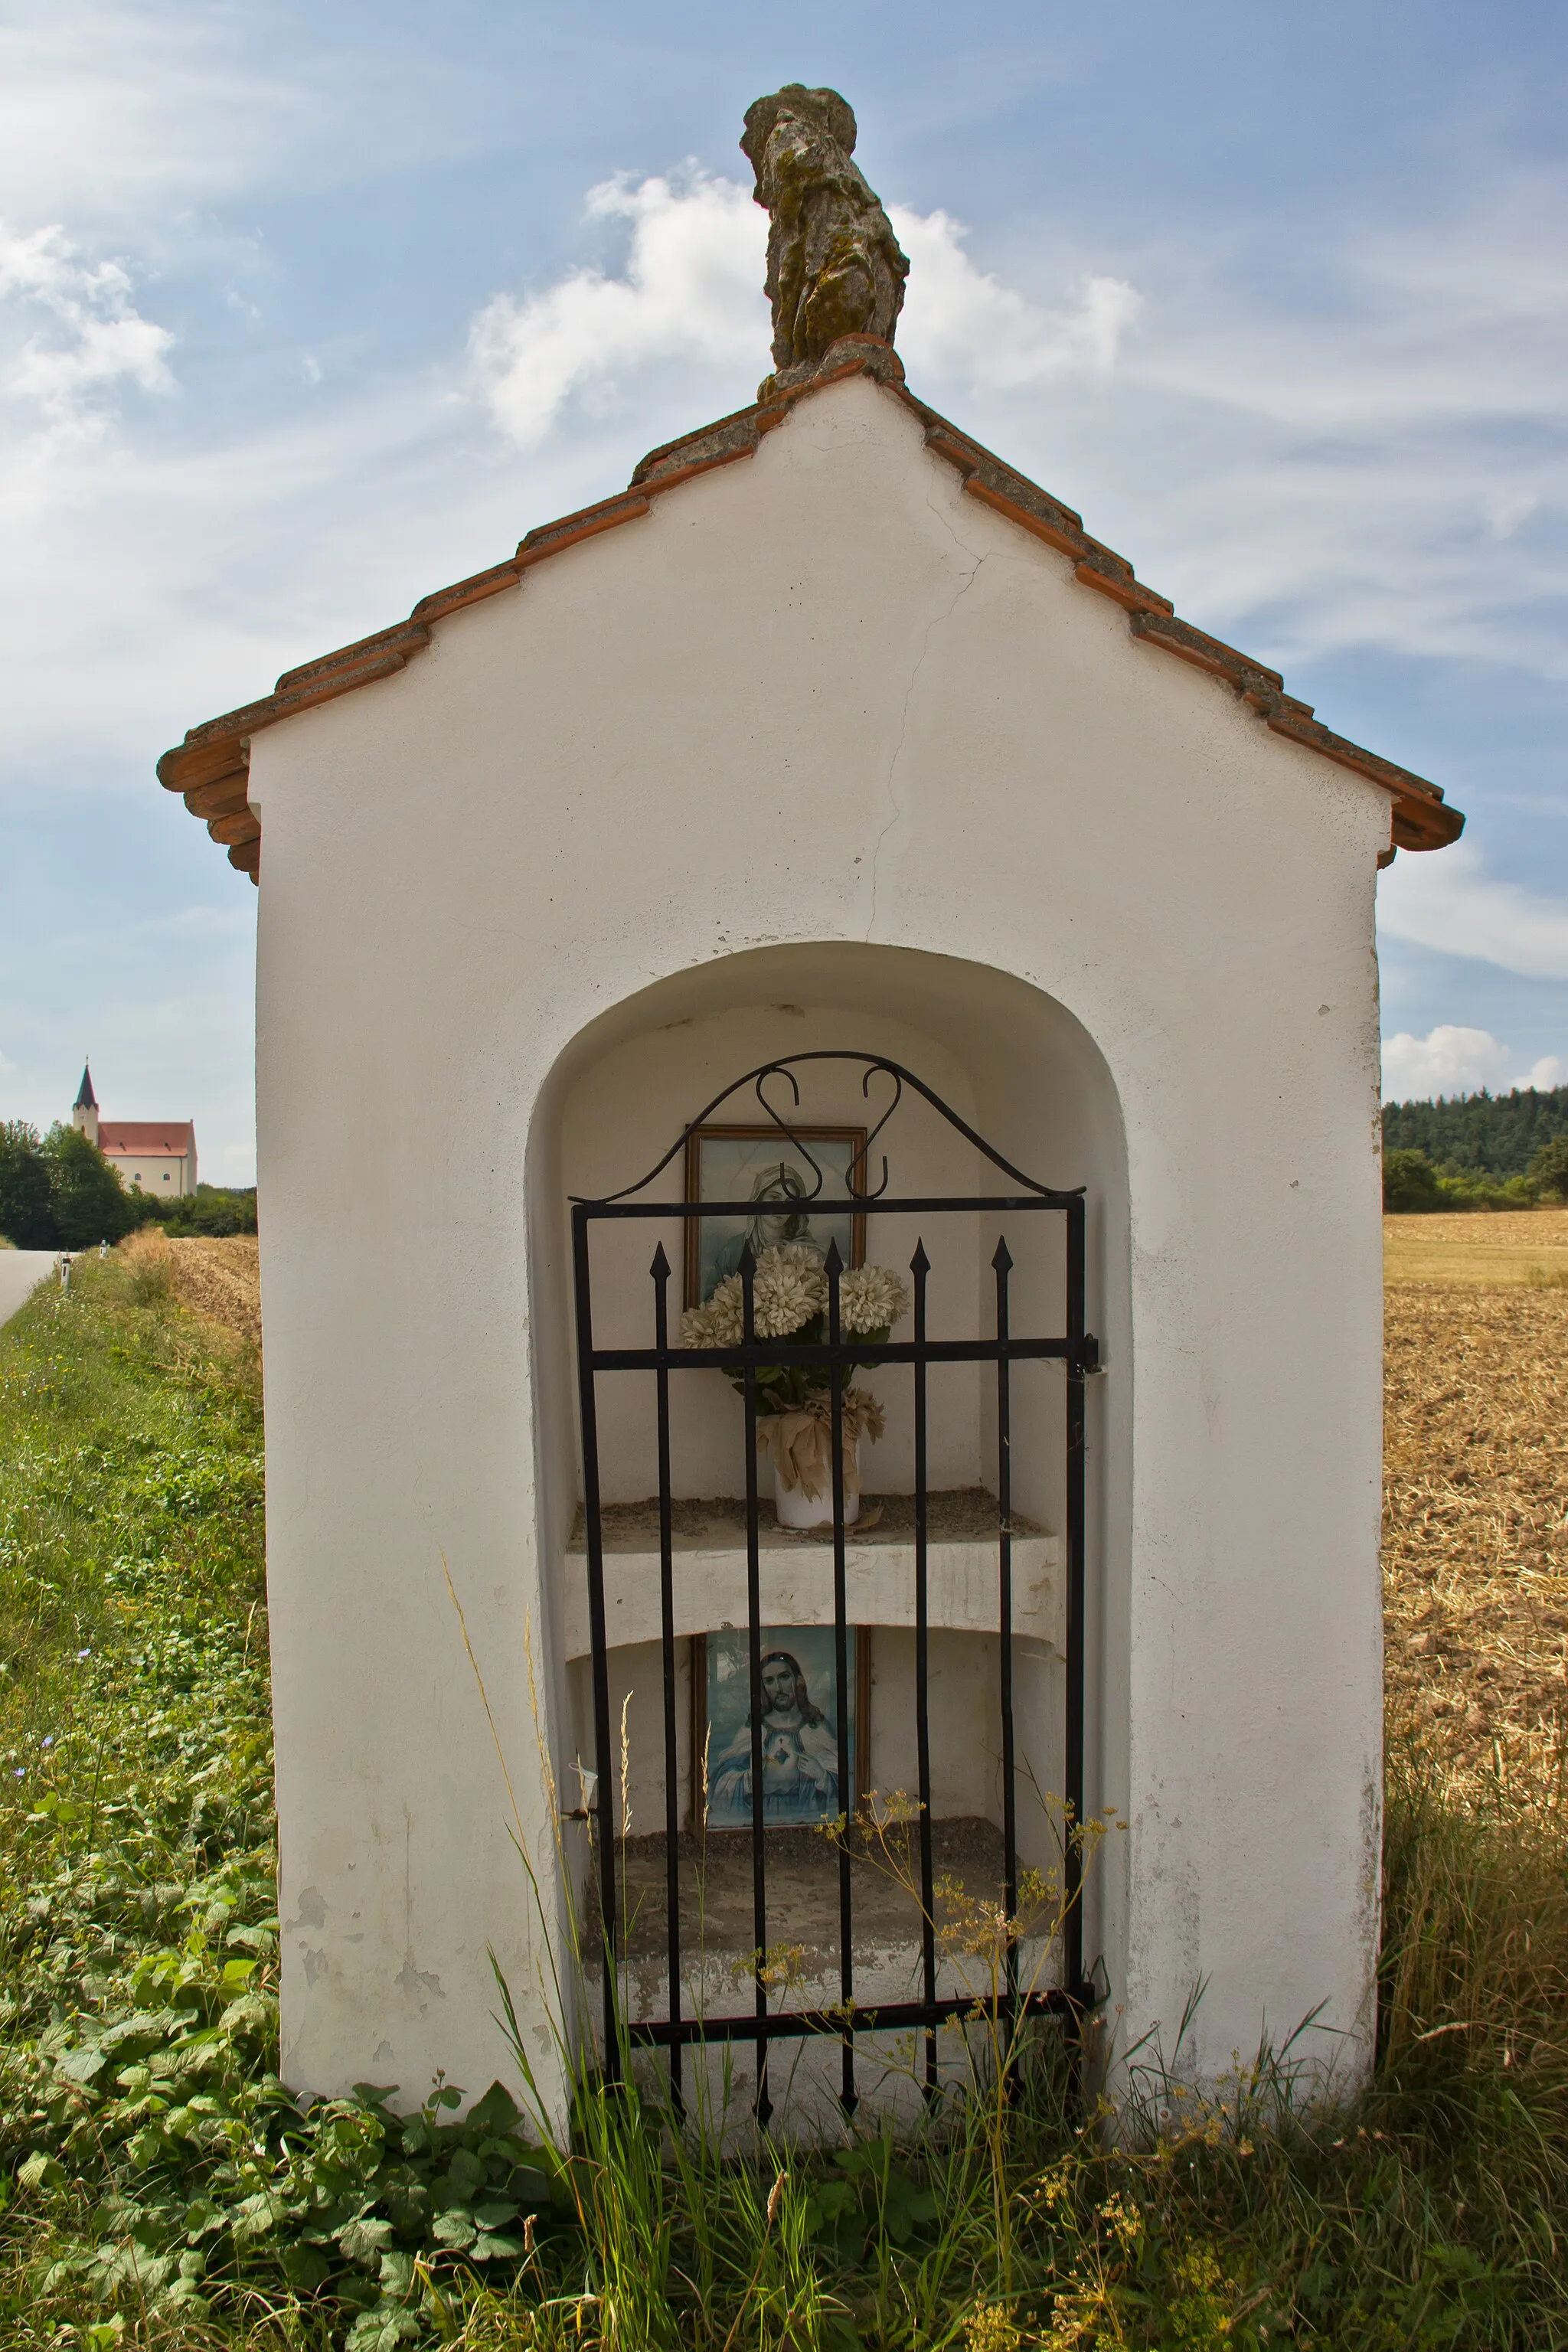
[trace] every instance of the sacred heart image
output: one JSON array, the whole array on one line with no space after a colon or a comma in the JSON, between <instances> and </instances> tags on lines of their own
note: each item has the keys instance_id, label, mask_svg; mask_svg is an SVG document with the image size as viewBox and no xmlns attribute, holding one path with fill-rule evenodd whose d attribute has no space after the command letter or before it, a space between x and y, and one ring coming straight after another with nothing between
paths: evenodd
<instances>
[{"instance_id":1,"label":"sacred heart image","mask_svg":"<svg viewBox=\"0 0 1568 2352\"><path fill-rule=\"evenodd\" d=\"M850 1797L840 1793L838 1745L840 1711L847 1701L837 1682L834 1628L762 1628L761 1756L763 1822L768 1826L811 1826L836 1820L849 1810ZM742 1631L726 1631L707 1637L708 1785L707 1823L710 1830L749 1828L752 1821L754 1767L748 1635ZM851 1706L847 1758L850 1792L854 1779L854 1731L852 1697L856 1685L856 1634L847 1632L847 1683Z\"/></svg>"}]
</instances>

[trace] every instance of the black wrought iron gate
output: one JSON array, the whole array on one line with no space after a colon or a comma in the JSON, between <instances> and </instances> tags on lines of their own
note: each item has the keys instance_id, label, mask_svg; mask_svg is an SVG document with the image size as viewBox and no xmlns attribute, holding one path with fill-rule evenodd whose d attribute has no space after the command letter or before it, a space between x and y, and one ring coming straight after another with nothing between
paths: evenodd
<instances>
[{"instance_id":1,"label":"black wrought iron gate","mask_svg":"<svg viewBox=\"0 0 1568 2352\"><path fill-rule=\"evenodd\" d=\"M924 2030L927 2095L937 2087L936 2028L976 2010L974 1995L939 1996L934 1902L929 1691L928 1367L968 1363L994 1366L997 1618L1004 1895L1008 1923L1018 1915L1017 1760L1014 1715L1013 1486L1015 1444L1021 1434L1051 1443L1047 1432L1015 1432L1011 1367L1025 1360L1060 1360L1066 1372L1060 1444L1065 1452L1066 1680L1060 1984L1020 1988L1016 1937L1007 1938L1005 1983L989 2004L1011 2025L1023 2014L1055 2015L1074 2034L1097 1997L1084 1974L1081 1892L1085 1791L1085 1378L1099 1368L1098 1341L1085 1328L1085 1195L1040 1185L1011 1164L913 1073L883 1056L835 1049L784 1057L747 1073L704 1108L645 1178L615 1196L574 1200L572 1214L596 1801L594 1822L604 1979L603 2066L613 2080L622 2072L628 2045L667 2049L675 2103L681 2103L683 2048L695 2043L754 2042L758 2115L768 2119L767 2050L774 2039L834 2034L842 2042L841 2101L856 2105L856 2032ZM762 1611L757 1442L759 1370L780 1365L819 1369L831 1393L834 1633L838 1692L847 1690L848 1635L842 1411L846 1367L909 1367L913 1384L915 1698L922 1998L860 2008L856 2001L849 1838L838 1838L838 2002L825 2011L774 2006L768 1980L767 1845L763 1801ZM850 1173L850 1207L864 1217L1049 1216L1061 1220L1064 1328L1048 1334L1014 1332L1008 1287L1014 1264L1004 1232L994 1252L994 1326L989 1336L933 1339L926 1334L929 1258L922 1233L912 1256L912 1337L875 1346L840 1328L841 1259L828 1250L826 1338L814 1345L756 1336L752 1251L742 1255L742 1337L735 1347L671 1345L668 1260L661 1244L650 1262L652 1346L603 1348L595 1342L590 1236L598 1221L752 1217L756 1202L637 1198L682 1156L688 1139L742 1089L752 1087L769 1119L816 1172L819 1195L824 1172L763 1091L771 1077L787 1082L798 1108L797 1066L824 1061L861 1065L863 1095L882 1076L895 1091ZM737 1379L744 1403L745 1621L749 1640L753 2000L750 2013L683 2015L679 1863L678 1681L670 1430L670 1378L715 1368ZM655 1381L664 1735L668 2015L632 2021L621 2014L612 1736L596 1390L601 1376L651 1375ZM965 1196L889 1197L887 1159L879 1188L868 1186L869 1153L909 1087L1019 1190ZM838 1790L851 1788L848 1707L837 1707Z\"/></svg>"}]
</instances>

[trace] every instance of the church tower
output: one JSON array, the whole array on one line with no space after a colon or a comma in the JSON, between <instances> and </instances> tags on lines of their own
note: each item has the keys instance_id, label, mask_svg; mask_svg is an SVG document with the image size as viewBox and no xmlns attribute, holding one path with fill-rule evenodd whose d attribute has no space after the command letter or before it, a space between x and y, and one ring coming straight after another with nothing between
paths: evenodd
<instances>
[{"instance_id":1,"label":"church tower","mask_svg":"<svg viewBox=\"0 0 1568 2352\"><path fill-rule=\"evenodd\" d=\"M95 1146L99 1141L99 1109L90 1077L89 1066L84 1063L84 1070L72 1112L72 1125L86 1135Z\"/></svg>"}]
</instances>

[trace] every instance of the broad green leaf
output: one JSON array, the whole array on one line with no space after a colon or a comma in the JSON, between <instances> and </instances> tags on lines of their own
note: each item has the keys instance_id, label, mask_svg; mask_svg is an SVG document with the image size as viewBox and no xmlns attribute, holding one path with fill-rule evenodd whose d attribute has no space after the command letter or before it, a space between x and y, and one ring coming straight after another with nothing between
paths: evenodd
<instances>
[{"instance_id":1,"label":"broad green leaf","mask_svg":"<svg viewBox=\"0 0 1568 2352\"><path fill-rule=\"evenodd\" d=\"M493 2230L516 2218L520 2208L513 2202L504 2200L491 2200L477 2205L474 2209L474 2220L483 2229Z\"/></svg>"},{"instance_id":2,"label":"broad green leaf","mask_svg":"<svg viewBox=\"0 0 1568 2352\"><path fill-rule=\"evenodd\" d=\"M338 2232L337 2242L347 2260L369 2265L389 2243L394 2234L392 2222L384 2220L363 2219L352 2221Z\"/></svg>"},{"instance_id":3,"label":"broad green leaf","mask_svg":"<svg viewBox=\"0 0 1568 2352\"><path fill-rule=\"evenodd\" d=\"M346 2352L393 2352L420 2332L420 2323L408 2314L395 2309L386 2310L379 2308L360 2315L346 2338Z\"/></svg>"},{"instance_id":4,"label":"broad green leaf","mask_svg":"<svg viewBox=\"0 0 1568 2352\"><path fill-rule=\"evenodd\" d=\"M499 2136L511 2132L521 2119L520 2110L503 2084L496 2081L471 2110L466 2121L469 2128L486 2136Z\"/></svg>"},{"instance_id":5,"label":"broad green leaf","mask_svg":"<svg viewBox=\"0 0 1568 2352\"><path fill-rule=\"evenodd\" d=\"M415 2257L407 2252L394 2249L384 2252L381 2257L379 2279L384 2296L392 2301L405 2301L413 2290L415 2279Z\"/></svg>"},{"instance_id":6,"label":"broad green leaf","mask_svg":"<svg viewBox=\"0 0 1568 2352\"><path fill-rule=\"evenodd\" d=\"M471 2151L461 2147L454 2152L447 2168L447 2179L461 2195L468 2196L484 2185L487 2178L485 2166Z\"/></svg>"},{"instance_id":7,"label":"broad green leaf","mask_svg":"<svg viewBox=\"0 0 1568 2352\"><path fill-rule=\"evenodd\" d=\"M320 2287L331 2274L332 2264L314 2245L298 2244L283 2250L280 2257L284 2273L289 2284L300 2293L309 2294Z\"/></svg>"},{"instance_id":8,"label":"broad green leaf","mask_svg":"<svg viewBox=\"0 0 1568 2352\"><path fill-rule=\"evenodd\" d=\"M477 2263L495 2259L519 2259L525 2251L522 2242L502 2234L485 2233L479 2236L468 2250L469 2258Z\"/></svg>"},{"instance_id":9,"label":"broad green leaf","mask_svg":"<svg viewBox=\"0 0 1568 2352\"><path fill-rule=\"evenodd\" d=\"M105 2054L101 2048L89 2043L68 2052L57 2063L56 2071L71 2082L83 2086L89 2084L102 2070L106 2063Z\"/></svg>"}]
</instances>

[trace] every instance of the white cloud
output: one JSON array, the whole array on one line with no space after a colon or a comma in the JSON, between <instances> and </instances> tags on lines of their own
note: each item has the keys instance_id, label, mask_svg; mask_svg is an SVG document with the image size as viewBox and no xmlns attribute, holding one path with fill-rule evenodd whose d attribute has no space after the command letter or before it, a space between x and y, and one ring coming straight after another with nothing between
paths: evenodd
<instances>
[{"instance_id":1,"label":"white cloud","mask_svg":"<svg viewBox=\"0 0 1568 2352\"><path fill-rule=\"evenodd\" d=\"M1403 1031L1383 1041L1383 1091L1385 1099L1404 1101L1461 1096L1506 1087L1512 1058L1510 1049L1485 1030L1443 1024L1422 1038Z\"/></svg>"},{"instance_id":2,"label":"white cloud","mask_svg":"<svg viewBox=\"0 0 1568 2352\"><path fill-rule=\"evenodd\" d=\"M1488 876L1479 853L1467 842L1439 852L1400 856L1379 883L1378 925L1386 935L1445 953L1480 960L1531 978L1568 979L1568 899L1553 898Z\"/></svg>"},{"instance_id":3,"label":"white cloud","mask_svg":"<svg viewBox=\"0 0 1568 2352\"><path fill-rule=\"evenodd\" d=\"M1386 1100L1409 1101L1460 1097L1485 1090L1506 1091L1511 1087L1550 1090L1568 1082L1568 1064L1557 1055L1541 1056L1528 1071L1518 1073L1512 1050L1486 1030L1442 1024L1422 1037L1403 1031L1383 1041L1383 1093Z\"/></svg>"},{"instance_id":4,"label":"white cloud","mask_svg":"<svg viewBox=\"0 0 1568 2352\"><path fill-rule=\"evenodd\" d=\"M636 371L639 400L647 398L647 371L674 362L693 376L714 367L765 373L770 331L763 290L767 219L744 186L689 166L680 177L616 178L589 191L588 216L626 222L631 234L623 269L579 268L546 290L520 299L500 293L475 318L470 339L471 368L494 421L521 446L537 446L574 403L602 409ZM975 266L963 247L963 228L941 210L927 215L892 205L889 217L913 265L898 340L911 374L1005 390L1042 386L1063 376L1103 376L1114 366L1123 335L1142 300L1134 288L1113 277L1083 274L1064 305L1038 305ZM694 383L693 423L702 421L701 394Z\"/></svg>"},{"instance_id":5,"label":"white cloud","mask_svg":"<svg viewBox=\"0 0 1568 2352\"><path fill-rule=\"evenodd\" d=\"M1568 675L1568 448L1561 432L1568 351L1568 184L1543 177L1455 193L1449 216L1373 236L1324 230L1310 291L1249 274L1247 255L1190 241L1151 247L1126 274L1082 255L1046 254L1015 282L976 266L952 215L889 205L913 267L898 338L914 387L1063 496L1194 618L1281 662L1368 645L1425 658L1458 655ZM689 168L684 176L616 180L590 193L589 214L629 227L628 253L618 268L584 268L523 298L499 293L474 320L472 373L493 419L521 446L630 404L661 409L678 383L692 424L746 391L767 363L760 282L765 221L742 185Z\"/></svg>"},{"instance_id":6,"label":"white cloud","mask_svg":"<svg viewBox=\"0 0 1568 2352\"><path fill-rule=\"evenodd\" d=\"M691 367L766 365L768 315L761 294L767 222L744 188L691 167L679 183L658 175L635 184L623 177L593 188L586 202L590 217L627 222L631 238L623 273L581 268L544 292L521 299L498 293L475 318L469 340L473 373L494 421L513 441L525 447L539 444L574 398L602 408L629 373L675 360Z\"/></svg>"},{"instance_id":7,"label":"white cloud","mask_svg":"<svg viewBox=\"0 0 1568 2352\"><path fill-rule=\"evenodd\" d=\"M287 190L291 198L395 171L405 174L437 156L469 163L487 148L519 136L509 92L486 75L470 45L430 40L386 9L354 25L342 9L305 7L300 0L194 7L188 0L8 0L0 16L0 210L64 215L79 226L114 224L157 242L172 231L182 245L214 235L213 207L253 191Z\"/></svg>"},{"instance_id":8,"label":"white cloud","mask_svg":"<svg viewBox=\"0 0 1568 2352\"><path fill-rule=\"evenodd\" d=\"M941 209L926 216L893 205L889 215L912 265L898 340L911 377L982 384L997 392L1040 386L1067 375L1104 376L1115 366L1123 337L1139 314L1143 299L1133 286L1116 277L1080 272L1073 296L1062 306L1041 305L977 268L962 246L966 230Z\"/></svg>"},{"instance_id":9,"label":"white cloud","mask_svg":"<svg viewBox=\"0 0 1568 2352\"><path fill-rule=\"evenodd\" d=\"M0 391L35 404L54 425L78 422L95 396L132 383L151 393L174 388L165 356L174 341L169 331L142 317L133 303L132 278L120 262L110 259L89 263L57 224L24 235L0 221L0 301L24 322L24 339L0 367Z\"/></svg>"},{"instance_id":10,"label":"white cloud","mask_svg":"<svg viewBox=\"0 0 1568 2352\"><path fill-rule=\"evenodd\" d=\"M1250 248L1247 233L1153 236L1142 249L1022 249L1009 274L977 269L948 216L891 209L914 264L900 341L915 388L1064 498L1192 617L1280 662L1365 646L1430 660L1458 655L1568 677L1568 455L1562 394L1568 369L1568 174L1499 182L1456 177L1446 215L1429 212L1410 230L1321 222L1306 268Z\"/></svg>"},{"instance_id":11,"label":"white cloud","mask_svg":"<svg viewBox=\"0 0 1568 2352\"><path fill-rule=\"evenodd\" d=\"M293 111L279 79L245 60L235 11L160 8L135 1L15 0L0 27L0 204L100 215L137 206L151 196L206 201L249 180L260 157L276 152L280 117Z\"/></svg>"}]
</instances>

